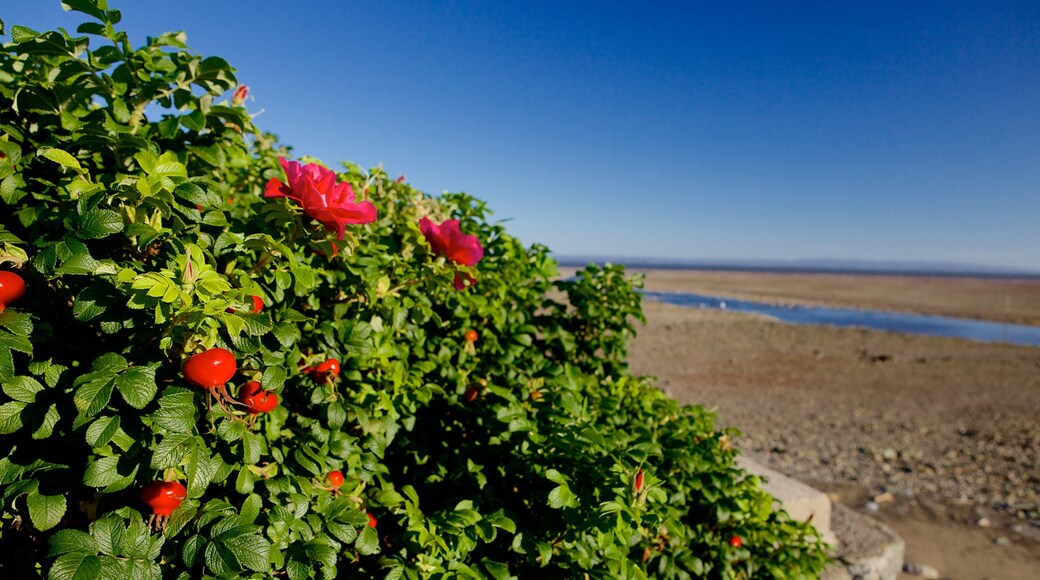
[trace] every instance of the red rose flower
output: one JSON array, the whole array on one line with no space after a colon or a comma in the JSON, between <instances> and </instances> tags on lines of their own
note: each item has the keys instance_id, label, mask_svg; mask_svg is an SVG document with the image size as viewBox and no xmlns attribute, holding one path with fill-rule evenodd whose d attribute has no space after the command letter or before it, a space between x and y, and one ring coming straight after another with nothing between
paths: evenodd
<instances>
[{"instance_id":1,"label":"red rose flower","mask_svg":"<svg viewBox=\"0 0 1040 580\"><path fill-rule=\"evenodd\" d=\"M442 256L455 263L467 266L473 266L483 258L483 248L476 236L461 233L458 220L447 220L438 226L425 217L419 221L420 230L435 253Z\"/></svg>"},{"instance_id":2,"label":"red rose flower","mask_svg":"<svg viewBox=\"0 0 1040 580\"><path fill-rule=\"evenodd\" d=\"M442 256L457 264L468 266L473 266L482 259L484 250L477 237L472 235L463 234L460 229L458 220L447 220L438 225L424 217L419 220L420 231L425 237L435 254ZM454 286L457 291L475 283L473 276L467 273L457 273L454 280Z\"/></svg>"},{"instance_id":3,"label":"red rose flower","mask_svg":"<svg viewBox=\"0 0 1040 580\"><path fill-rule=\"evenodd\" d=\"M344 238L346 225L370 223L376 219L376 207L369 201L357 202L350 183L338 183L334 172L313 162L304 166L295 161L287 162L284 158L279 158L289 182L285 183L274 177L267 183L264 196L268 198L287 197L301 205L305 214L321 223L329 229L337 231L339 240Z\"/></svg>"}]
</instances>

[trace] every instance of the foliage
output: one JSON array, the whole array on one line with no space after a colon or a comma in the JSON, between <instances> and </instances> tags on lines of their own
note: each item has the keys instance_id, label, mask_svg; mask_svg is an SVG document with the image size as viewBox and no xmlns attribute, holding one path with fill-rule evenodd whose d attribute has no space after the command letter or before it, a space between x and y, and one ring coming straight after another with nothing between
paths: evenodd
<instances>
[{"instance_id":1,"label":"foliage","mask_svg":"<svg viewBox=\"0 0 1040 580\"><path fill-rule=\"evenodd\" d=\"M378 208L376 222L348 226L342 240L287 199L262 196L269 178L285 179L278 158L289 152L255 127L243 101L233 70L223 59L193 54L181 33L162 34L134 50L104 0L64 0L63 6L91 18L73 34L13 27L0 55L0 262L26 279L27 293L0 314L0 523L0 575L7 577L96 578L285 577L526 577L535 574L608 578L811 575L824 565L822 545L810 527L773 510L758 481L735 468L727 434L713 429L713 416L699 407L681 407L625 368L625 348L641 309L634 283L619 267L589 267L570 280L556 281L557 269L544 246L525 247L490 220L484 203L463 193L431 198L381 171L346 165L337 177ZM214 347L229 349L239 364L228 393L252 380L279 396L273 412L251 415L235 405L212 404L217 391L190 386L180 369L187 356ZM475 267L436 256L417 225L424 216L438 223L451 217L483 243L484 257ZM183 482L187 497L159 527L139 495L146 483L163 480ZM332 357L341 363L339 376L307 372ZM326 484L331 471L342 471L343 483ZM476 282L456 291L459 274Z\"/></svg>"}]
</instances>

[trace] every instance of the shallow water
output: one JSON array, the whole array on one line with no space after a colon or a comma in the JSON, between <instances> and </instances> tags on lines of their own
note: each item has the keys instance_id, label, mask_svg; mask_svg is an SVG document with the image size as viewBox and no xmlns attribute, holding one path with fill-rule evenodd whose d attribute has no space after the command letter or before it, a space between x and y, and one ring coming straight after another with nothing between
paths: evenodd
<instances>
[{"instance_id":1,"label":"shallow water","mask_svg":"<svg viewBox=\"0 0 1040 580\"><path fill-rule=\"evenodd\" d=\"M695 308L708 308L766 315L787 323L827 325L841 327L859 327L877 330L945 337L953 337L985 342L999 342L1040 347L1040 327L990 322L948 317L881 311L809 306L784 306L688 293L643 292L647 298L661 302Z\"/></svg>"}]
</instances>

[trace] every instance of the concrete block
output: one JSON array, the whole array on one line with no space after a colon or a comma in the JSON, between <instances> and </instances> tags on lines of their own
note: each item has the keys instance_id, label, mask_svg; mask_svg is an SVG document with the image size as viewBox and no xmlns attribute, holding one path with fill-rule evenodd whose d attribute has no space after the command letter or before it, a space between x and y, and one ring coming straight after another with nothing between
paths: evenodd
<instances>
[{"instance_id":1,"label":"concrete block","mask_svg":"<svg viewBox=\"0 0 1040 580\"><path fill-rule=\"evenodd\" d=\"M767 467L745 456L739 456L736 461L741 468L764 479L763 489L777 500L781 508L789 514L793 520L810 521L826 542L833 545L836 541L831 529L832 509L830 500L826 494L805 484Z\"/></svg>"}]
</instances>

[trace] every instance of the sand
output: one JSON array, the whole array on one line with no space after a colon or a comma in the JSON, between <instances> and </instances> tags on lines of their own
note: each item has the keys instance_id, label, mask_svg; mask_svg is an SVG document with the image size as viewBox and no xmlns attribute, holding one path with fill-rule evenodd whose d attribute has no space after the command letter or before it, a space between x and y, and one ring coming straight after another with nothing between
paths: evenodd
<instances>
[{"instance_id":1,"label":"sand","mask_svg":"<svg viewBox=\"0 0 1040 580\"><path fill-rule=\"evenodd\" d=\"M1040 348L862 330L784 324L753 315L692 309L646 302L647 323L630 348L632 371L659 377L658 385L678 400L717 409L720 425L740 429L737 447L757 460L829 492L834 500L881 518L906 539L908 562L928 564L948 578L1036 578L1040 566ZM1040 281L1026 281L912 278L685 272L647 272L646 288L661 291L685 291L761 299L767 292L771 301L878 308L899 302L899 310L1031 323L1040 320Z\"/></svg>"}]
</instances>

